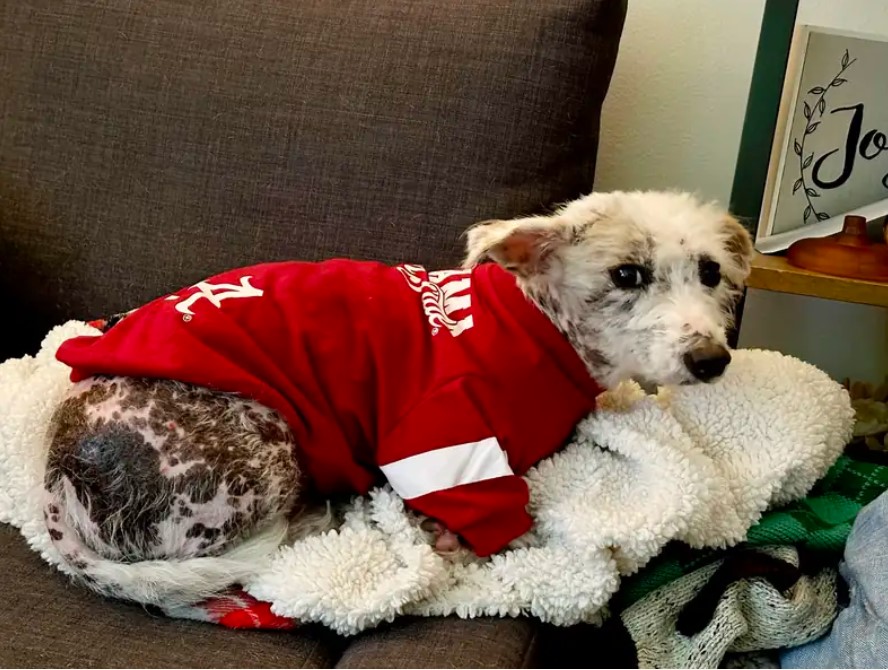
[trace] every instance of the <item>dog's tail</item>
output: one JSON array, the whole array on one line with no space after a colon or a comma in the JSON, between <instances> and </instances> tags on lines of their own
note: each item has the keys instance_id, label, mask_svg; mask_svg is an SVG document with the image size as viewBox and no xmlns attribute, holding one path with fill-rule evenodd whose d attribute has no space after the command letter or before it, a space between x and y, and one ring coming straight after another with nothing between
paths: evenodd
<instances>
[{"instance_id":1,"label":"dog's tail","mask_svg":"<svg viewBox=\"0 0 888 670\"><path fill-rule=\"evenodd\" d=\"M164 607L169 607L192 604L221 593L235 584L244 584L265 567L286 537L288 524L284 517L271 522L231 549L216 556L207 556L128 562L106 558L93 548L105 544L97 538L96 530L79 522L88 518L78 499L66 479L61 485L46 491L44 515L51 540L61 559L60 569L90 588L106 596Z\"/></svg>"}]
</instances>

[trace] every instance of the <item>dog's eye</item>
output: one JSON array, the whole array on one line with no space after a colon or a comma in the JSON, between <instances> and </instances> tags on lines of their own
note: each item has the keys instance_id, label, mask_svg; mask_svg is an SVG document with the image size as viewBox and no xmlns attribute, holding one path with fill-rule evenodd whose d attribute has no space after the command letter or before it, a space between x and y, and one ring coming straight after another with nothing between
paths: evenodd
<instances>
[{"instance_id":1,"label":"dog's eye","mask_svg":"<svg viewBox=\"0 0 888 670\"><path fill-rule=\"evenodd\" d=\"M613 282L617 287L625 289L640 289L650 284L651 280L650 270L642 266L631 264L626 264L614 268L610 270L610 275Z\"/></svg>"},{"instance_id":2,"label":"dog's eye","mask_svg":"<svg viewBox=\"0 0 888 670\"><path fill-rule=\"evenodd\" d=\"M709 259L705 259L700 261L698 270L701 283L705 286L712 288L716 287L721 282L721 269L719 263Z\"/></svg>"}]
</instances>

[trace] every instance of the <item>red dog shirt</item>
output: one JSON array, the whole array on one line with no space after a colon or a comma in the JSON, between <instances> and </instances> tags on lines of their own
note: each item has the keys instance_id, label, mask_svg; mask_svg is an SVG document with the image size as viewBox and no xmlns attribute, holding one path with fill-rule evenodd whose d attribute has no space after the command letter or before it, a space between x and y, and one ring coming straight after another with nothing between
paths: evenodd
<instances>
[{"instance_id":1,"label":"red dog shirt","mask_svg":"<svg viewBox=\"0 0 888 670\"><path fill-rule=\"evenodd\" d=\"M430 272L416 265L390 267L374 263L337 260L320 263L286 262L260 265L227 272L139 308L102 335L73 338L61 345L56 358L73 368L73 381L97 374L167 378L250 397L278 411L290 425L303 465L320 494L364 493L383 476L413 509L439 520L450 530L461 535L480 556L499 551L530 528L527 485L519 475L560 448L580 419L593 409L598 387L571 346L548 319L523 295L512 276L493 263L470 270Z\"/></svg>"}]
</instances>

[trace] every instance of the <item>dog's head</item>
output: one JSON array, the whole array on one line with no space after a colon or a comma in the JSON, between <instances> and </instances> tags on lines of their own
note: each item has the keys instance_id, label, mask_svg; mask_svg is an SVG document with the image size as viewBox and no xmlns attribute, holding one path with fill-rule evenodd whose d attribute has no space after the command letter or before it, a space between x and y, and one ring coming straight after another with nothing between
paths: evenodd
<instances>
[{"instance_id":1,"label":"dog's head","mask_svg":"<svg viewBox=\"0 0 888 670\"><path fill-rule=\"evenodd\" d=\"M563 206L552 215L481 223L468 231L466 267L490 258L517 276L520 286L567 336L595 377L607 387L630 377L650 386L715 380L730 362L725 333L732 323L734 307L750 269L753 246L747 230L723 210L682 193L652 192L594 193Z\"/></svg>"}]
</instances>

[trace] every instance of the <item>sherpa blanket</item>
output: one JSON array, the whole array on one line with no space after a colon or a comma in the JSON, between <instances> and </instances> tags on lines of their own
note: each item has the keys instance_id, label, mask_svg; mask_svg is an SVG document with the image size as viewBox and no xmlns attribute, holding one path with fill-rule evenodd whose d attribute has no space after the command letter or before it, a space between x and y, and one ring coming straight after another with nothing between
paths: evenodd
<instances>
[{"instance_id":1,"label":"sherpa blanket","mask_svg":"<svg viewBox=\"0 0 888 670\"><path fill-rule=\"evenodd\" d=\"M574 442L527 473L536 530L523 546L484 560L454 561L434 553L416 519L390 489L382 487L338 510L341 527L282 547L243 589L239 626L253 617L256 626L282 627L287 619L318 622L349 635L402 615L516 616L528 614L558 625L600 621L623 576L634 573L673 539L695 547L724 547L740 542L767 507L802 497L837 458L851 435L853 414L847 393L818 369L780 353L738 350L725 378L716 384L679 387L651 396L628 384L603 396L598 410L579 425ZM59 563L42 523L38 492L45 459L45 435L50 413L68 386L67 369L53 358L56 347L68 337L93 331L83 323L72 322L51 331L37 356L0 363L0 520L18 526L32 547L51 563ZM205 606L169 614L217 620L218 600ZM220 605L225 610L239 595Z\"/></svg>"}]
</instances>

